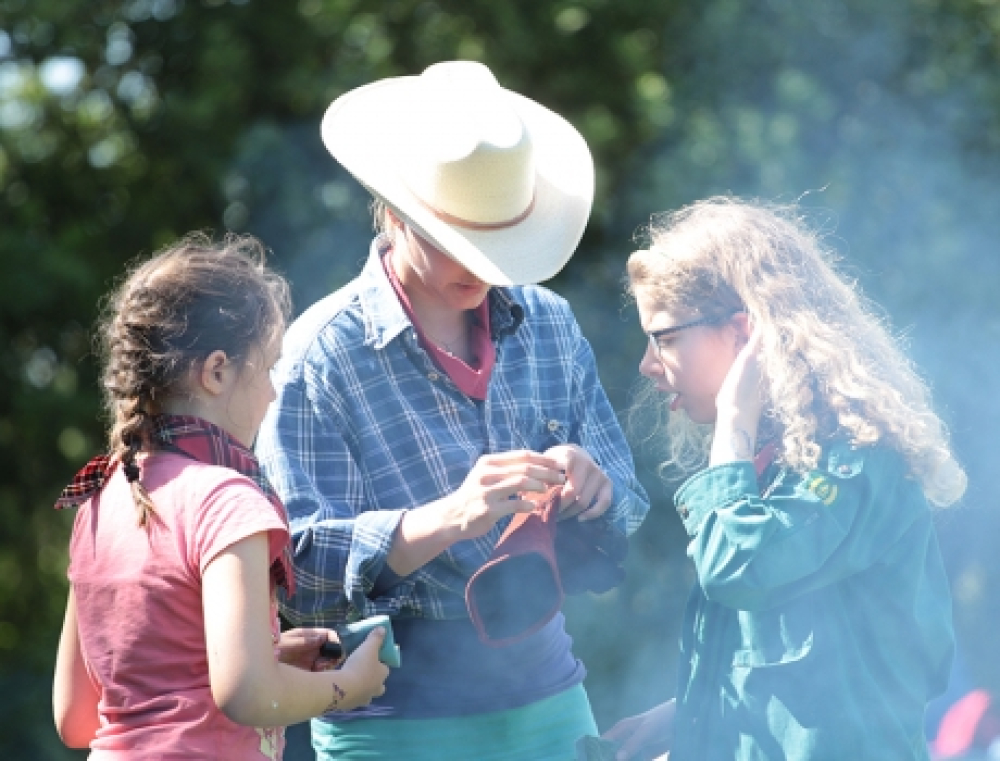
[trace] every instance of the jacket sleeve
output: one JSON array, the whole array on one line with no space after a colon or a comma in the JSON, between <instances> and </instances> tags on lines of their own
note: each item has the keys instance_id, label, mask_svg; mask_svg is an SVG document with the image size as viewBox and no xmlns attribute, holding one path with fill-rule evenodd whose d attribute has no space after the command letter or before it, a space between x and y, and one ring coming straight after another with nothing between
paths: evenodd
<instances>
[{"instance_id":1,"label":"jacket sleeve","mask_svg":"<svg viewBox=\"0 0 1000 761\"><path fill-rule=\"evenodd\" d=\"M633 459L622 430L599 379L595 357L589 342L580 334L575 353L573 390L574 420L581 421L578 430L571 433L570 440L587 450L613 483L614 493L612 505L605 514L616 530L627 536L632 534L641 524L649 510L649 499L643 487L636 477Z\"/></svg>"},{"instance_id":2,"label":"jacket sleeve","mask_svg":"<svg viewBox=\"0 0 1000 761\"><path fill-rule=\"evenodd\" d=\"M883 448L852 449L843 445L826 458L823 468L805 473L781 472L766 497L761 494L752 462L728 463L706 469L689 479L675 495L676 506L690 538L688 553L695 565L698 579L708 600L739 610L763 610L785 603L801 595L836 582L876 564L928 506L918 485L906 477L898 454Z\"/></svg>"},{"instance_id":3,"label":"jacket sleeve","mask_svg":"<svg viewBox=\"0 0 1000 761\"><path fill-rule=\"evenodd\" d=\"M255 447L263 469L285 503L291 526L297 588L294 598L280 600L283 614L296 625L326 625L378 614L398 613L400 597L408 592L407 581L392 587L389 597L372 591L384 566L403 510L367 510L360 472L337 423L337 409L317 398L302 378L295 378L278 388L278 396L262 425Z\"/></svg>"}]
</instances>

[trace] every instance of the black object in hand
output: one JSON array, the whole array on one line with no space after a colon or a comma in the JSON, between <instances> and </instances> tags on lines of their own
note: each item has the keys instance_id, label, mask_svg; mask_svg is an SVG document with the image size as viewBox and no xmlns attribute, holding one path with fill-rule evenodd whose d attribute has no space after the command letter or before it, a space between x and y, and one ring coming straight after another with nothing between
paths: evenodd
<instances>
[{"instance_id":1,"label":"black object in hand","mask_svg":"<svg viewBox=\"0 0 1000 761\"><path fill-rule=\"evenodd\" d=\"M342 645L338 642L327 641L320 648L320 655L326 658L335 660L339 659L343 656L344 652Z\"/></svg>"}]
</instances>

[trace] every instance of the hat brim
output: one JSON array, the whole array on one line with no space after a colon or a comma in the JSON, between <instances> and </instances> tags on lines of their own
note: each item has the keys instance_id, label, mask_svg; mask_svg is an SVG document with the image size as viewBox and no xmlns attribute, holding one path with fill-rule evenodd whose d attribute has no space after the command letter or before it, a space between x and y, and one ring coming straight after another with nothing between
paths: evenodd
<instances>
[{"instance_id":1,"label":"hat brim","mask_svg":"<svg viewBox=\"0 0 1000 761\"><path fill-rule=\"evenodd\" d=\"M419 118L419 114L399 112L399 106L411 101L417 77L410 76L381 80L346 93L331 104L322 120L321 135L327 149L364 187L398 213L423 236L486 283L497 286L538 283L557 274L571 257L583 235L594 198L594 163L588 147L579 132L562 117L530 99L508 90L502 89L530 135L535 158L536 180L534 204L530 214L514 225L497 229L479 230L445 222L418 200L397 172L396 152L406 145L407 119Z\"/></svg>"}]
</instances>

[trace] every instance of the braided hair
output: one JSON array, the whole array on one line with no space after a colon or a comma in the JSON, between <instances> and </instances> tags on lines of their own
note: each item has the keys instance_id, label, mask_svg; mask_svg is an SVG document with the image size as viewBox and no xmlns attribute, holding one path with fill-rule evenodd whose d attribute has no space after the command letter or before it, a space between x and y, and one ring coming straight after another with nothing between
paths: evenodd
<instances>
[{"instance_id":1,"label":"braided hair","mask_svg":"<svg viewBox=\"0 0 1000 761\"><path fill-rule=\"evenodd\" d=\"M192 233L147 260L136 263L105 301L95 340L101 363L105 410L109 419L108 448L111 455L120 458L124 473L131 486L140 526L147 526L155 509L142 481L137 455L153 448L153 419L166 399L185 392L190 371L217 349L235 361L244 364L249 353L282 333L291 311L287 281L264 266L265 254L262 244L251 236L228 235L221 243L213 243L206 234Z\"/></svg>"}]
</instances>

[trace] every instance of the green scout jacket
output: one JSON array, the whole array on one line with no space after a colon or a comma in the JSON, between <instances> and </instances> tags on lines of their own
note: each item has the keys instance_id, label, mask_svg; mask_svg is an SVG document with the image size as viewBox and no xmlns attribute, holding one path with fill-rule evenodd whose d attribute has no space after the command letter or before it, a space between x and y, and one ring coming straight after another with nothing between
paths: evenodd
<instances>
[{"instance_id":1,"label":"green scout jacket","mask_svg":"<svg viewBox=\"0 0 1000 761\"><path fill-rule=\"evenodd\" d=\"M683 627L673 761L886 761L929 759L922 728L926 702L945 689L953 654L951 598L929 507L918 484L906 476L904 461L895 451L882 447L856 449L840 442L829 445L817 470L802 475L772 465L762 476L763 494L752 462L739 462L708 468L689 479L675 495L676 506L690 537L689 551L699 579L688 603Z\"/></svg>"}]
</instances>

